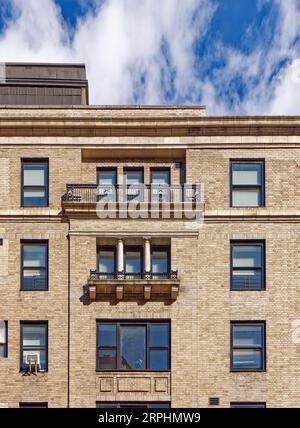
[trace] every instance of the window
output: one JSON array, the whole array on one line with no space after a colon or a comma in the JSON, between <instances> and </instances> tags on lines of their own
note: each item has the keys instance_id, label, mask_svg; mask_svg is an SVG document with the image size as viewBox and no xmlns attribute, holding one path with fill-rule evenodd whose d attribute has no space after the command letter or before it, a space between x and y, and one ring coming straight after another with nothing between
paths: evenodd
<instances>
[{"instance_id":1,"label":"window","mask_svg":"<svg viewBox=\"0 0 300 428\"><path fill-rule=\"evenodd\" d=\"M171 406L169 402L97 402L96 405L97 408L137 408L135 409L142 408L171 408Z\"/></svg>"},{"instance_id":2,"label":"window","mask_svg":"<svg viewBox=\"0 0 300 428\"><path fill-rule=\"evenodd\" d=\"M153 279L161 279L168 278L168 275L170 271L170 258L169 247L158 247L152 246L151 249L151 259Z\"/></svg>"},{"instance_id":3,"label":"window","mask_svg":"<svg viewBox=\"0 0 300 428\"><path fill-rule=\"evenodd\" d=\"M27 370L26 357L28 355L37 354L39 361L39 367L38 367L40 371L47 371L48 367L48 326L47 322L21 322L21 357L20 355L21 362L21 370Z\"/></svg>"},{"instance_id":4,"label":"window","mask_svg":"<svg viewBox=\"0 0 300 428\"><path fill-rule=\"evenodd\" d=\"M22 160L22 207L47 207L49 203L48 200L48 183L49 179L48 166L48 160Z\"/></svg>"},{"instance_id":5,"label":"window","mask_svg":"<svg viewBox=\"0 0 300 428\"><path fill-rule=\"evenodd\" d=\"M161 169L153 168L151 171L151 202L170 202L170 168Z\"/></svg>"},{"instance_id":6,"label":"window","mask_svg":"<svg viewBox=\"0 0 300 428\"><path fill-rule=\"evenodd\" d=\"M265 371L265 323L263 322L248 323L242 322L233 322L231 325L231 369L234 371Z\"/></svg>"},{"instance_id":7,"label":"window","mask_svg":"<svg viewBox=\"0 0 300 428\"><path fill-rule=\"evenodd\" d=\"M231 161L231 207L260 207L264 206L264 161L253 162L241 161Z\"/></svg>"},{"instance_id":8,"label":"window","mask_svg":"<svg viewBox=\"0 0 300 428\"><path fill-rule=\"evenodd\" d=\"M35 402L37 403L19 403L19 407L22 408L48 408L48 403L39 403Z\"/></svg>"},{"instance_id":9,"label":"window","mask_svg":"<svg viewBox=\"0 0 300 428\"><path fill-rule=\"evenodd\" d=\"M231 408L266 408L266 403L258 402L232 402L231 404Z\"/></svg>"},{"instance_id":10,"label":"window","mask_svg":"<svg viewBox=\"0 0 300 428\"><path fill-rule=\"evenodd\" d=\"M115 202L116 200L117 173L117 168L97 168L98 194L98 200L104 199L108 202Z\"/></svg>"},{"instance_id":11,"label":"window","mask_svg":"<svg viewBox=\"0 0 300 428\"><path fill-rule=\"evenodd\" d=\"M165 371L170 369L170 323L166 322L114 322L97 322L97 371L108 370L141 371L151 370L156 371Z\"/></svg>"},{"instance_id":12,"label":"window","mask_svg":"<svg viewBox=\"0 0 300 428\"><path fill-rule=\"evenodd\" d=\"M138 247L129 246L125 247L124 255L126 279L140 279L142 276L143 266L142 268L143 262L143 251L142 247Z\"/></svg>"},{"instance_id":13,"label":"window","mask_svg":"<svg viewBox=\"0 0 300 428\"><path fill-rule=\"evenodd\" d=\"M114 274L116 271L116 251L115 247L109 246L101 246L103 247L98 247L98 270L101 275L100 276L101 279L112 279L114 278Z\"/></svg>"},{"instance_id":14,"label":"window","mask_svg":"<svg viewBox=\"0 0 300 428\"><path fill-rule=\"evenodd\" d=\"M0 320L0 358L7 358L8 354L8 325L7 321Z\"/></svg>"},{"instance_id":15,"label":"window","mask_svg":"<svg viewBox=\"0 0 300 428\"><path fill-rule=\"evenodd\" d=\"M126 193L125 201L129 201L140 202L144 201L144 172L142 168L132 168L124 170L124 177L125 181Z\"/></svg>"},{"instance_id":16,"label":"window","mask_svg":"<svg viewBox=\"0 0 300 428\"><path fill-rule=\"evenodd\" d=\"M265 289L265 246L264 242L243 241L239 242L231 242L231 290L260 290Z\"/></svg>"},{"instance_id":17,"label":"window","mask_svg":"<svg viewBox=\"0 0 300 428\"><path fill-rule=\"evenodd\" d=\"M21 258L22 268L21 289L27 291L42 291L48 289L48 243L44 241L22 241L21 244Z\"/></svg>"}]
</instances>

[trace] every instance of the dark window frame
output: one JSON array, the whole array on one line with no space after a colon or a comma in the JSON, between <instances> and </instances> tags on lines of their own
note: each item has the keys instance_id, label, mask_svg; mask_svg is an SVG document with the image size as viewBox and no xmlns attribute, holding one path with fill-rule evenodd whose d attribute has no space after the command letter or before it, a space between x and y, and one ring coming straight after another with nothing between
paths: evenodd
<instances>
[{"instance_id":1,"label":"dark window frame","mask_svg":"<svg viewBox=\"0 0 300 428\"><path fill-rule=\"evenodd\" d=\"M262 373L267 371L266 352L267 351L266 344L266 321L231 321L230 324L230 372L260 372ZM245 347L233 347L233 330L235 325L254 326L262 326L262 342L261 347L253 347L249 346ZM257 349L261 350L261 358L262 368L235 368L233 365L233 355L235 349L250 350Z\"/></svg>"},{"instance_id":2,"label":"dark window frame","mask_svg":"<svg viewBox=\"0 0 300 428\"><path fill-rule=\"evenodd\" d=\"M141 277L142 277L144 270L144 249L142 245L125 245L124 248L124 273L130 275L131 273L126 272L126 254L129 249L130 252L130 250L134 252L140 252L141 258L141 273L140 271ZM138 273L134 274L134 273L131 275L138 275Z\"/></svg>"},{"instance_id":3,"label":"dark window frame","mask_svg":"<svg viewBox=\"0 0 300 428\"><path fill-rule=\"evenodd\" d=\"M169 167L160 167L156 166L154 167L150 167L150 184L152 184L153 172L167 172L169 177L168 184L171 185L171 168Z\"/></svg>"},{"instance_id":4,"label":"dark window frame","mask_svg":"<svg viewBox=\"0 0 300 428\"><path fill-rule=\"evenodd\" d=\"M167 401L163 401L159 402L157 401L153 402L139 401L118 401L114 402L110 401L96 401L96 408L149 408L171 408L171 402ZM161 405L165 405L161 407L160 407Z\"/></svg>"},{"instance_id":5,"label":"dark window frame","mask_svg":"<svg viewBox=\"0 0 300 428\"><path fill-rule=\"evenodd\" d=\"M153 251L166 251L167 253L168 271L163 273L170 273L171 271L171 246L169 245L151 245L150 249L151 259L151 271L153 274L152 269L152 255ZM159 273L158 274L159 276Z\"/></svg>"},{"instance_id":6,"label":"dark window frame","mask_svg":"<svg viewBox=\"0 0 300 428\"><path fill-rule=\"evenodd\" d=\"M266 240L231 240L230 243L230 291L266 291ZM262 250L262 259L261 268L233 268L233 246L261 246ZM261 270L261 288L233 288L233 270Z\"/></svg>"},{"instance_id":7,"label":"dark window frame","mask_svg":"<svg viewBox=\"0 0 300 428\"><path fill-rule=\"evenodd\" d=\"M230 159L230 208L239 208L243 209L256 208L263 208L266 206L265 195L265 159ZM261 166L261 185L233 185L233 164L257 164ZM261 193L261 200L259 206L233 206L233 191L236 189L260 189Z\"/></svg>"},{"instance_id":8,"label":"dark window frame","mask_svg":"<svg viewBox=\"0 0 300 428\"><path fill-rule=\"evenodd\" d=\"M171 372L171 320L102 320L97 320L96 325L96 372L136 372L140 373L145 372ZM120 327L123 326L141 326L146 327L146 347L145 351L146 357L146 368L141 370L133 369L128 370L120 368L121 364ZM168 346L166 347L150 347L150 325L158 325L160 324L167 324L168 326L169 335ZM101 346L98 343L98 326L102 324L111 325L116 325L116 345L107 347ZM112 369L103 369L99 368L98 363L98 350L102 349L114 349L116 352L116 368ZM156 370L150 369L150 352L156 350L167 350L168 354L168 369L164 370Z\"/></svg>"},{"instance_id":9,"label":"dark window frame","mask_svg":"<svg viewBox=\"0 0 300 428\"><path fill-rule=\"evenodd\" d=\"M99 244L98 246L97 244L97 261L96 259L97 267L97 272L99 269L99 254L101 250L113 251L114 255L114 272L106 273L109 274L107 275L116 273L117 267L117 247L113 245L103 245Z\"/></svg>"},{"instance_id":10,"label":"dark window frame","mask_svg":"<svg viewBox=\"0 0 300 428\"><path fill-rule=\"evenodd\" d=\"M49 158L21 158L21 207L24 208L45 208L49 207L49 175L50 165ZM27 164L43 164L47 165L46 174L46 185L42 186L24 186L24 165ZM45 190L45 197L46 201L45 205L40 206L32 205L25 205L24 202L25 200L24 195L24 191L25 187L27 188L40 189L42 189L41 188Z\"/></svg>"},{"instance_id":11,"label":"dark window frame","mask_svg":"<svg viewBox=\"0 0 300 428\"><path fill-rule=\"evenodd\" d=\"M19 408L48 408L48 403L46 402L19 402Z\"/></svg>"},{"instance_id":12,"label":"dark window frame","mask_svg":"<svg viewBox=\"0 0 300 428\"><path fill-rule=\"evenodd\" d=\"M132 201L129 199L128 198L127 191L128 187L126 180L126 172L138 172L136 171L142 172L142 181L141 186L145 186L145 170L144 166L131 166L127 167L127 166L123 168L123 185L125 190L124 201L124 202L129 203ZM140 203L145 201L145 195L143 190L142 193L142 199L141 201L132 199L133 202Z\"/></svg>"},{"instance_id":13,"label":"dark window frame","mask_svg":"<svg viewBox=\"0 0 300 428\"><path fill-rule=\"evenodd\" d=\"M0 321L4 321L5 325L5 343L1 345L4 345L4 354L2 358L8 358L8 320L2 320Z\"/></svg>"},{"instance_id":14,"label":"dark window frame","mask_svg":"<svg viewBox=\"0 0 300 428\"><path fill-rule=\"evenodd\" d=\"M21 247L20 246L21 258L21 264L20 275L21 273L20 284L21 284L20 291L49 291L49 241L47 240L22 240L20 241ZM44 245L46 248L46 266L45 268L29 267L25 267L24 269L24 256L23 249L24 245ZM33 269L31 270L38 269L45 269L46 275L46 288L41 289L35 288L30 289L26 288L24 288L24 270L28 269L27 270Z\"/></svg>"},{"instance_id":15,"label":"dark window frame","mask_svg":"<svg viewBox=\"0 0 300 428\"><path fill-rule=\"evenodd\" d=\"M39 348L38 350L45 350L46 361L46 365L45 369L42 370L43 373L48 372L49 362L49 353L48 348L49 342L48 344L49 328L48 321L20 321L20 372L23 372L27 370L23 366L23 351L25 350L23 344L23 326L32 326L32 325L45 327L45 347L36 347Z\"/></svg>"},{"instance_id":16,"label":"dark window frame","mask_svg":"<svg viewBox=\"0 0 300 428\"><path fill-rule=\"evenodd\" d=\"M244 408L267 408L266 402L231 402L230 405L231 408L237 408L235 409Z\"/></svg>"}]
</instances>

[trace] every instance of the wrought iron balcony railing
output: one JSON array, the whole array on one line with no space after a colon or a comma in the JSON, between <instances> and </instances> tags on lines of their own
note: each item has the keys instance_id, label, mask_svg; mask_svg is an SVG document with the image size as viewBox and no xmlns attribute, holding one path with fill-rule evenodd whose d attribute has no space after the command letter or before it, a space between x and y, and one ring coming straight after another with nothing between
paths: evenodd
<instances>
[{"instance_id":1,"label":"wrought iron balcony railing","mask_svg":"<svg viewBox=\"0 0 300 428\"><path fill-rule=\"evenodd\" d=\"M92 270L90 272L90 280L96 281L105 280L163 280L174 280L178 279L178 271L171 270L170 272L162 273L154 273L150 272L136 273L118 272L108 273L99 272Z\"/></svg>"},{"instance_id":2,"label":"wrought iron balcony railing","mask_svg":"<svg viewBox=\"0 0 300 428\"><path fill-rule=\"evenodd\" d=\"M157 203L202 203L202 197L201 186L196 184L186 185L173 185L169 186L161 185L118 185L114 186L108 185L86 184L68 184L66 191L62 198L62 203L92 204L96 204L100 202L107 203L111 202L122 203L136 202Z\"/></svg>"}]
</instances>

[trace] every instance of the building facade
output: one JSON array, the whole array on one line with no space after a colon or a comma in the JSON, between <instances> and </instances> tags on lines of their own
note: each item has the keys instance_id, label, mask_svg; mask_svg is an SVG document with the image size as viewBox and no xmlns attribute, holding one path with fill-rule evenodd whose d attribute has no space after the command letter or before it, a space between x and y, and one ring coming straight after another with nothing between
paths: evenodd
<instances>
[{"instance_id":1,"label":"building facade","mask_svg":"<svg viewBox=\"0 0 300 428\"><path fill-rule=\"evenodd\" d=\"M98 107L83 104L76 106L1 106L0 111L0 294L0 402L2 407L261 407L298 407L300 403L300 273L299 269L300 195L300 118L293 117L208 117L203 107Z\"/></svg>"}]
</instances>

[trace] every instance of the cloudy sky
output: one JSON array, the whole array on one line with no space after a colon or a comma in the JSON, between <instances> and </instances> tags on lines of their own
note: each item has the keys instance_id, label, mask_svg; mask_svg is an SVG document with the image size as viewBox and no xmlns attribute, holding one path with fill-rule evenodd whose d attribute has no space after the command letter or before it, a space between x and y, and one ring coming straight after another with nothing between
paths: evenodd
<instances>
[{"instance_id":1,"label":"cloudy sky","mask_svg":"<svg viewBox=\"0 0 300 428\"><path fill-rule=\"evenodd\" d=\"M43 62L85 62L87 69L92 104L206 104L209 115L246 114L300 114L300 0L0 0L0 62L18 61Z\"/></svg>"}]
</instances>

